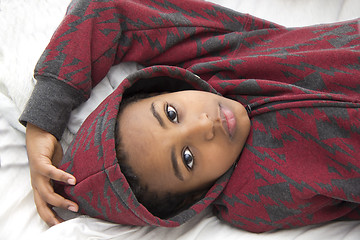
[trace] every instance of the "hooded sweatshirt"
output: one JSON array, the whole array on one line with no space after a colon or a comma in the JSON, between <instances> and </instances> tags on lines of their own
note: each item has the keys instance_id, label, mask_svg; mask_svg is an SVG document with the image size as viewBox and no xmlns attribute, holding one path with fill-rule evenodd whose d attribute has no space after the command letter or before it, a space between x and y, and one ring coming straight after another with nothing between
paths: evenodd
<instances>
[{"instance_id":1,"label":"hooded sweatshirt","mask_svg":"<svg viewBox=\"0 0 360 240\"><path fill-rule=\"evenodd\" d=\"M60 168L74 175L78 181L75 186L56 185L56 189L66 197L78 203L81 213L121 224L177 227L208 207L212 207L219 218L238 228L256 232L314 224L337 219L360 219L360 40L358 20L332 24L289 29L249 15L236 12L208 2L183 0L126 0L104 1L78 0L71 3L64 19L54 34L35 69L36 87L21 117L21 122L30 122L44 129L60 139L72 109L88 98L91 90L106 74L110 67L120 62L135 61L146 67L127 77L113 93L103 101L85 121L63 158ZM187 209L168 219L160 219L149 212L135 197L118 164L115 148L115 126L119 105L124 95L153 91L174 91L182 89L194 89L211 92L236 100L246 107L251 121L250 134L236 164L218 179L203 198Z\"/></svg>"}]
</instances>

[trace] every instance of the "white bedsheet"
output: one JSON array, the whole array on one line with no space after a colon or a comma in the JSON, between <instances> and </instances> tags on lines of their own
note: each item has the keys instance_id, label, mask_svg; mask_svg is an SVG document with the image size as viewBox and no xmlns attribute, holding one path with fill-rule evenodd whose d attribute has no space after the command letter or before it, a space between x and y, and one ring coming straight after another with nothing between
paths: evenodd
<instances>
[{"instance_id":1,"label":"white bedsheet","mask_svg":"<svg viewBox=\"0 0 360 240\"><path fill-rule=\"evenodd\" d=\"M196 217L186 224L180 227L171 229L163 228L121 226L85 216L75 217L66 211L58 212L70 220L51 228L47 227L37 214L33 200L26 154L24 128L17 120L34 85L34 81L31 77L33 68L37 60L63 15L69 0L0 0L0 158L0 239L77 239L240 239L267 239L271 240L292 239L325 239L329 240L346 239L360 239L360 221L339 222L260 234L253 234L233 228L221 222L208 211ZM273 21L286 26L299 26L338 21L360 17L360 0L211 0L227 7ZM99 102L117 86L121 80L131 72L141 67L134 63L127 63L113 68L108 75L94 90L89 101L73 112L71 119L62 143L65 148L83 120Z\"/></svg>"}]
</instances>

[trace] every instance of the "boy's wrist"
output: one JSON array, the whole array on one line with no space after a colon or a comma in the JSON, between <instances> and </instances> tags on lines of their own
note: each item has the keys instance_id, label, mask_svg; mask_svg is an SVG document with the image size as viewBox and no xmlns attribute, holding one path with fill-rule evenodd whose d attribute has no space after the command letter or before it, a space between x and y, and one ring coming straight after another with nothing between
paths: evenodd
<instances>
[{"instance_id":1,"label":"boy's wrist","mask_svg":"<svg viewBox=\"0 0 360 240\"><path fill-rule=\"evenodd\" d=\"M39 80L36 85L30 98L19 120L24 125L30 123L50 133L60 140L65 129L70 116L71 111L81 103L83 98L76 89L72 89L63 82L51 80Z\"/></svg>"}]
</instances>

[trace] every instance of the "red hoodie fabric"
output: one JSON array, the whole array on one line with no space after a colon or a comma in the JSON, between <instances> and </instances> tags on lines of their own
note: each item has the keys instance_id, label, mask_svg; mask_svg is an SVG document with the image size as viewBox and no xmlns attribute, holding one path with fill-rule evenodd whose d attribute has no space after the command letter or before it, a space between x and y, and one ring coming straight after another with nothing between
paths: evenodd
<instances>
[{"instance_id":1,"label":"red hoodie fabric","mask_svg":"<svg viewBox=\"0 0 360 240\"><path fill-rule=\"evenodd\" d=\"M58 191L79 204L80 211L91 216L123 224L176 227L211 205L218 217L238 228L256 232L314 224L341 218L360 219L360 47L359 20L340 23L289 29L254 17L236 12L211 3L199 1L131 0L102 1L78 0L71 3L65 17L38 63L34 74L38 82L20 121L33 123L61 138L70 111L88 97L92 87L104 77L111 66L123 61L135 61L147 67L131 75L86 119L64 157L61 167L78 178L75 186L57 186ZM161 219L153 215L136 200L117 162L115 148L115 125L119 104L124 93L150 89L167 89L174 82L176 86L180 80L195 89L217 93L240 102L247 108L251 121L251 131L236 166L223 175L209 191L204 198L188 209L169 219ZM168 82L159 81L162 76L170 77Z\"/></svg>"}]
</instances>

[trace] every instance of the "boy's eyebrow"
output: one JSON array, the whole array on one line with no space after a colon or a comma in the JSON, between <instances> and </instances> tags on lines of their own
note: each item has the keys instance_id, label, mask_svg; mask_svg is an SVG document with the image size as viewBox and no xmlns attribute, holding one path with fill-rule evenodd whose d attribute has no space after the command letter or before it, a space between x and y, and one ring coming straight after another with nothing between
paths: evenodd
<instances>
[{"instance_id":1,"label":"boy's eyebrow","mask_svg":"<svg viewBox=\"0 0 360 240\"><path fill-rule=\"evenodd\" d=\"M171 152L171 160L175 176L179 179L179 180L184 181L184 179L179 169L177 160L176 158L175 149L176 148L172 147Z\"/></svg>"},{"instance_id":2,"label":"boy's eyebrow","mask_svg":"<svg viewBox=\"0 0 360 240\"><path fill-rule=\"evenodd\" d=\"M155 108L154 101L151 105L151 108L150 109L153 115L158 121L161 127L166 128L165 124L164 123L164 122L159 114L156 110Z\"/></svg>"}]
</instances>

